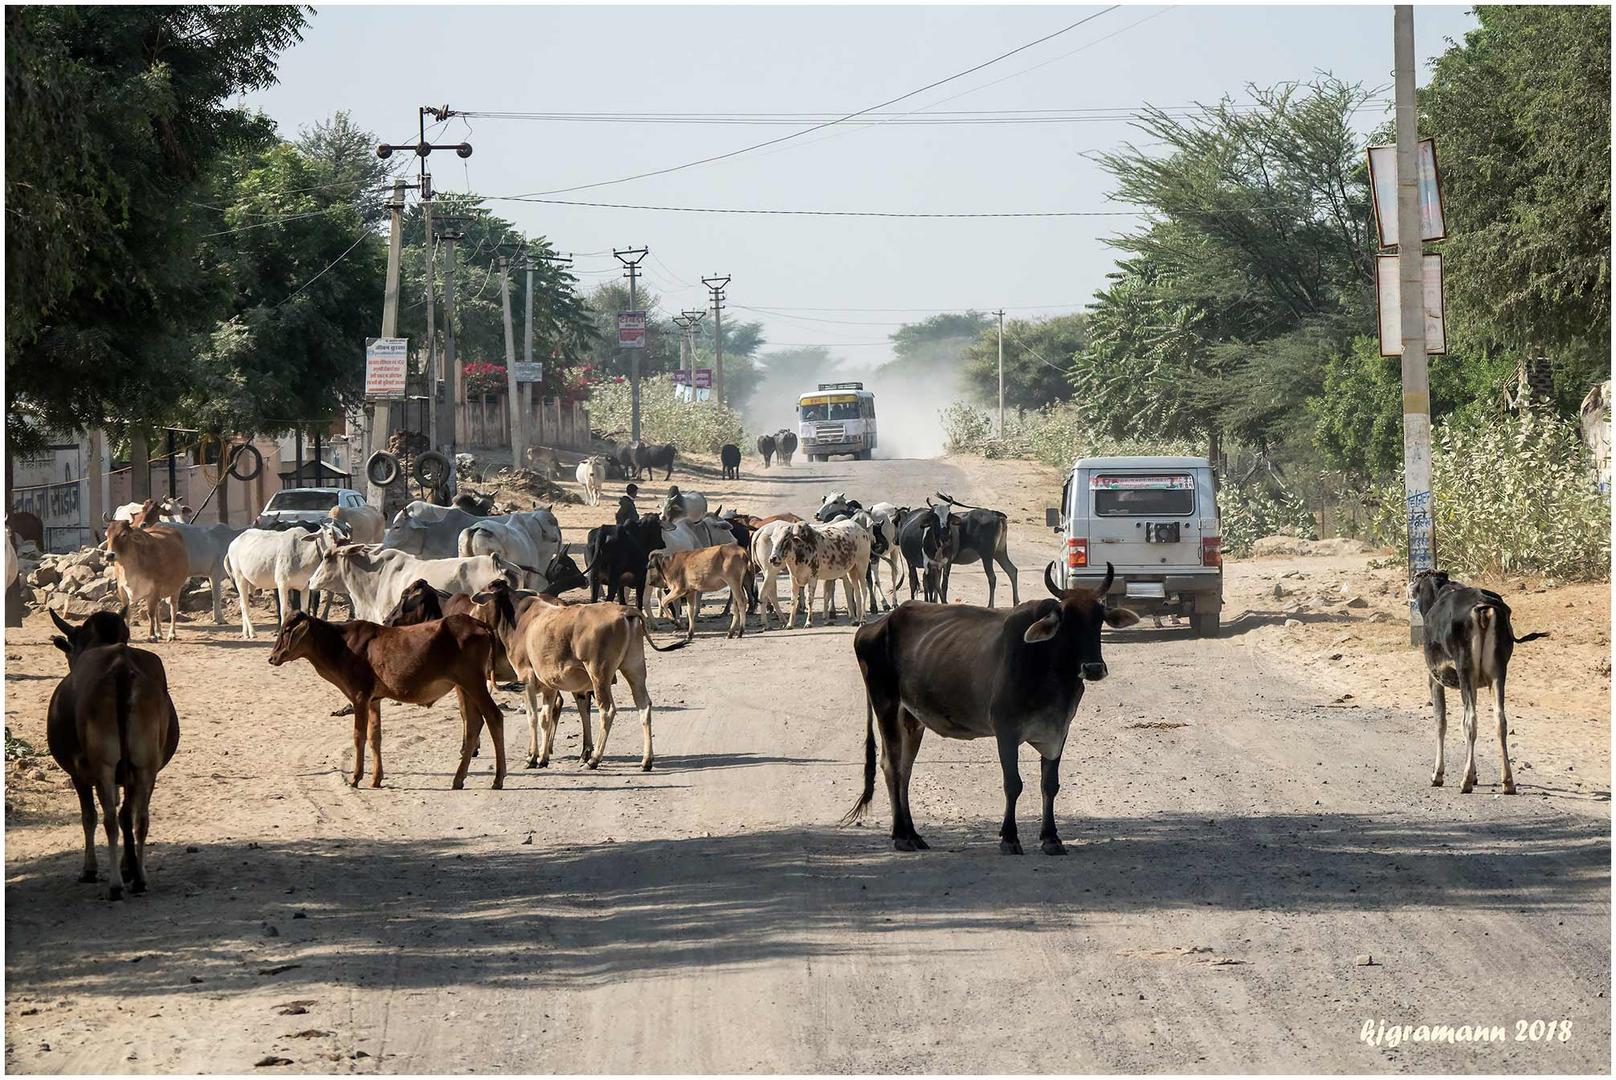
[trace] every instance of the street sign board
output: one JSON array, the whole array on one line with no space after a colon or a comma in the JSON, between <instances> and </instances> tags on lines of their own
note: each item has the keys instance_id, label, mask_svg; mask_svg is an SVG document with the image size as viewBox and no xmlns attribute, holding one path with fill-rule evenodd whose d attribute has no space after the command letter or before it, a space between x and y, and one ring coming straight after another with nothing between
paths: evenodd
<instances>
[{"instance_id":1,"label":"street sign board","mask_svg":"<svg viewBox=\"0 0 1616 1080\"><path fill-rule=\"evenodd\" d=\"M673 383L677 386L688 386L691 382L691 371L684 369L680 369L673 372Z\"/></svg>"},{"instance_id":2,"label":"street sign board","mask_svg":"<svg viewBox=\"0 0 1616 1080\"><path fill-rule=\"evenodd\" d=\"M1402 334L1398 271L1399 255L1377 255L1377 300L1381 356L1386 357L1402 356ZM1423 283L1425 318L1426 354L1441 355L1446 353L1442 258L1439 254L1428 254L1423 257Z\"/></svg>"},{"instance_id":3,"label":"street sign board","mask_svg":"<svg viewBox=\"0 0 1616 1080\"><path fill-rule=\"evenodd\" d=\"M373 398L404 398L406 393L408 338L366 338L365 396Z\"/></svg>"},{"instance_id":4,"label":"street sign board","mask_svg":"<svg viewBox=\"0 0 1616 1080\"><path fill-rule=\"evenodd\" d=\"M618 345L622 348L645 348L646 316L644 311L638 312L623 312L618 314Z\"/></svg>"},{"instance_id":5,"label":"street sign board","mask_svg":"<svg viewBox=\"0 0 1616 1080\"><path fill-rule=\"evenodd\" d=\"M713 384L713 369L709 368L700 368L694 370L694 386L699 389L711 388Z\"/></svg>"},{"instance_id":6,"label":"street sign board","mask_svg":"<svg viewBox=\"0 0 1616 1080\"><path fill-rule=\"evenodd\" d=\"M1367 152L1371 177L1371 190L1381 247L1397 247L1397 192L1398 172L1395 145L1369 147ZM1445 237L1445 218L1433 138L1425 138L1419 142L1419 198L1421 221L1421 236L1423 240L1439 240Z\"/></svg>"},{"instance_id":7,"label":"street sign board","mask_svg":"<svg viewBox=\"0 0 1616 1080\"><path fill-rule=\"evenodd\" d=\"M543 364L538 362L519 362L514 363L515 378L518 383L526 382L531 383L542 382Z\"/></svg>"}]
</instances>

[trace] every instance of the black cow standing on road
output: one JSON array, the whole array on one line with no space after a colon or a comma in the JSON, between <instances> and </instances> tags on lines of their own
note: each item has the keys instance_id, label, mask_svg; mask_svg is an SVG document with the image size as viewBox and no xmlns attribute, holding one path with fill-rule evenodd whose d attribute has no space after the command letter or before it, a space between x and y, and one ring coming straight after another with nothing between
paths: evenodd
<instances>
[{"instance_id":1,"label":"black cow standing on road","mask_svg":"<svg viewBox=\"0 0 1616 1080\"><path fill-rule=\"evenodd\" d=\"M915 599L918 574L923 584L923 598L930 603L939 599L942 562L953 543L951 529L952 519L945 506L934 505L928 500L926 508L913 510L898 523L899 546L908 567L908 581L911 601Z\"/></svg>"},{"instance_id":2,"label":"black cow standing on road","mask_svg":"<svg viewBox=\"0 0 1616 1080\"><path fill-rule=\"evenodd\" d=\"M724 444L721 448L720 455L724 479L733 479L738 480L740 476L741 452L739 447L733 444Z\"/></svg>"},{"instance_id":3,"label":"black cow standing on road","mask_svg":"<svg viewBox=\"0 0 1616 1080\"><path fill-rule=\"evenodd\" d=\"M798 446L798 438L796 434L788 429L783 429L775 435L776 449L782 464L788 466L792 465L792 457Z\"/></svg>"},{"instance_id":4,"label":"black cow standing on road","mask_svg":"<svg viewBox=\"0 0 1616 1080\"><path fill-rule=\"evenodd\" d=\"M639 479L640 471L654 479L654 468L665 468L663 480L669 480L677 453L677 447L673 443L655 444L641 443L635 444L634 453L635 479Z\"/></svg>"},{"instance_id":5,"label":"black cow standing on road","mask_svg":"<svg viewBox=\"0 0 1616 1080\"><path fill-rule=\"evenodd\" d=\"M907 603L856 631L853 645L867 690L867 730L863 792L843 823L860 820L873 798L876 769L876 728L880 729L882 762L892 810L892 838L896 851L925 850L928 846L915 829L909 803L909 786L913 765L926 728L952 739L996 738L1007 804L999 835L1001 853L1022 854L1014 812L1023 787L1016 758L1022 742L1037 749L1041 759L1042 822L1039 837L1044 854L1065 854L1053 817L1060 763L1068 731L1087 682L1098 682L1108 674L1101 650L1102 626L1127 627L1139 621L1134 611L1106 606L1103 598L1115 575L1110 563L1100 591L1057 589L1050 575L1051 563L1044 580L1053 597L1000 611L973 606Z\"/></svg>"},{"instance_id":6,"label":"black cow standing on road","mask_svg":"<svg viewBox=\"0 0 1616 1080\"><path fill-rule=\"evenodd\" d=\"M1009 559L1007 548L1007 518L1004 513L963 504L944 493L938 492L936 496L951 507L958 506L969 511L963 515L951 515L950 544L943 553L939 594L941 602L947 603L951 565L980 560L988 583L988 606L993 608L996 583L993 563L997 562L1011 580L1013 606L1019 603L1018 570Z\"/></svg>"},{"instance_id":7,"label":"black cow standing on road","mask_svg":"<svg viewBox=\"0 0 1616 1080\"><path fill-rule=\"evenodd\" d=\"M766 434L758 436L757 445L758 451L763 460L764 469L770 467L773 456L776 452L776 440L773 435Z\"/></svg>"},{"instance_id":8,"label":"black cow standing on road","mask_svg":"<svg viewBox=\"0 0 1616 1080\"><path fill-rule=\"evenodd\" d=\"M1452 581L1444 571L1421 570L1410 583L1410 598L1416 602L1424 624L1423 645L1436 721L1437 747L1432 786L1443 786L1445 769L1444 745L1446 724L1445 688L1460 689L1468 754L1460 792L1469 794L1476 782L1475 743L1478 722L1476 696L1478 687L1491 686L1501 755L1502 789L1505 794L1516 794L1507 741L1508 725L1504 705L1507 668L1515 644L1549 636L1544 632L1532 633L1518 638L1514 636L1509 607L1497 593Z\"/></svg>"},{"instance_id":9,"label":"black cow standing on road","mask_svg":"<svg viewBox=\"0 0 1616 1080\"><path fill-rule=\"evenodd\" d=\"M603 525L590 530L587 539L587 552L589 568L590 600L595 603L604 597L608 602L625 602L627 588L634 587L636 595L635 606L644 609L644 595L649 553L664 547L660 515L647 513L632 523L617 525Z\"/></svg>"}]
</instances>

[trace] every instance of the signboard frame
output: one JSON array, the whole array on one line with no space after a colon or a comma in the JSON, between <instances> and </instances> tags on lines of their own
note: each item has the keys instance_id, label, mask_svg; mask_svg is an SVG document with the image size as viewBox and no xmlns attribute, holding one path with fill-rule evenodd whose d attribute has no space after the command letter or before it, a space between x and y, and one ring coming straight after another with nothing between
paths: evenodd
<instances>
[{"instance_id":1,"label":"signboard frame","mask_svg":"<svg viewBox=\"0 0 1616 1080\"><path fill-rule=\"evenodd\" d=\"M692 379L692 372L686 369L677 369L672 374L674 386L690 386Z\"/></svg>"},{"instance_id":2,"label":"signboard frame","mask_svg":"<svg viewBox=\"0 0 1616 1080\"><path fill-rule=\"evenodd\" d=\"M381 338L366 338L365 355L365 398L372 401L405 399L407 393L408 371L408 337Z\"/></svg>"},{"instance_id":3,"label":"signboard frame","mask_svg":"<svg viewBox=\"0 0 1616 1080\"><path fill-rule=\"evenodd\" d=\"M1399 254L1385 254L1376 256L1376 287L1377 321L1381 357L1401 357L1402 351L1401 312L1399 289ZM1426 326L1426 355L1443 355L1447 354L1445 328L1445 304L1442 255L1432 253L1423 255L1422 273Z\"/></svg>"},{"instance_id":4,"label":"signboard frame","mask_svg":"<svg viewBox=\"0 0 1616 1080\"><path fill-rule=\"evenodd\" d=\"M693 386L697 389L711 389L713 385L713 379L714 369L710 368L698 368L694 370Z\"/></svg>"},{"instance_id":5,"label":"signboard frame","mask_svg":"<svg viewBox=\"0 0 1616 1080\"><path fill-rule=\"evenodd\" d=\"M628 311L618 313L617 319L619 348L631 348L644 349L646 345L646 313L642 311Z\"/></svg>"},{"instance_id":6,"label":"signboard frame","mask_svg":"<svg viewBox=\"0 0 1616 1080\"><path fill-rule=\"evenodd\" d=\"M517 383L537 383L543 381L543 363L537 361L531 362L517 361L513 367Z\"/></svg>"},{"instance_id":7,"label":"signboard frame","mask_svg":"<svg viewBox=\"0 0 1616 1080\"><path fill-rule=\"evenodd\" d=\"M1398 177L1395 145L1369 146L1366 153L1370 178L1370 189L1379 245L1383 248L1397 247L1396 191ZM1420 206L1422 241L1436 241L1446 238L1445 208L1443 204L1440 170L1433 136L1419 139Z\"/></svg>"}]
</instances>

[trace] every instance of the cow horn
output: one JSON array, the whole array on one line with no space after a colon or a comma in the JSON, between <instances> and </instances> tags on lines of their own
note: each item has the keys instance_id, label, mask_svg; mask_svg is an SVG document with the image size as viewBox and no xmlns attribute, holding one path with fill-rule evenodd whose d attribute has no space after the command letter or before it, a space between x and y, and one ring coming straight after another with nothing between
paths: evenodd
<instances>
[{"instance_id":1,"label":"cow horn","mask_svg":"<svg viewBox=\"0 0 1616 1080\"><path fill-rule=\"evenodd\" d=\"M55 626L71 639L75 629L72 625L61 618L54 609L50 609L50 616Z\"/></svg>"},{"instance_id":2,"label":"cow horn","mask_svg":"<svg viewBox=\"0 0 1616 1080\"><path fill-rule=\"evenodd\" d=\"M1103 600L1108 593L1110 588L1114 581L1115 574L1113 565L1108 560L1107 565L1107 573L1098 591L1099 596Z\"/></svg>"},{"instance_id":3,"label":"cow horn","mask_svg":"<svg viewBox=\"0 0 1616 1080\"><path fill-rule=\"evenodd\" d=\"M1055 598L1060 599L1064 597L1064 592L1056 586L1052 574L1056 562L1051 561L1046 566L1044 573L1044 581L1048 590Z\"/></svg>"},{"instance_id":4,"label":"cow horn","mask_svg":"<svg viewBox=\"0 0 1616 1080\"><path fill-rule=\"evenodd\" d=\"M121 619L123 619L127 623L130 610L130 605L127 601L121 605L118 613Z\"/></svg>"},{"instance_id":5,"label":"cow horn","mask_svg":"<svg viewBox=\"0 0 1616 1080\"><path fill-rule=\"evenodd\" d=\"M110 524L113 520L111 513L107 511L103 511L103 523Z\"/></svg>"}]
</instances>

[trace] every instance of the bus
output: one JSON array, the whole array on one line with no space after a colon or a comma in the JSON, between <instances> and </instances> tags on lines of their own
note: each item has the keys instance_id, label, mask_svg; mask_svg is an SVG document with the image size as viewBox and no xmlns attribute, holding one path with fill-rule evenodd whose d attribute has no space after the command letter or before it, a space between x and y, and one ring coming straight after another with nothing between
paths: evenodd
<instances>
[{"instance_id":1,"label":"bus","mask_svg":"<svg viewBox=\"0 0 1616 1080\"><path fill-rule=\"evenodd\" d=\"M816 392L801 395L798 404L798 434L802 451L810 461L826 461L831 455L847 454L858 460L869 460L877 444L877 426L873 393L864 389L862 382L818 384Z\"/></svg>"}]
</instances>

